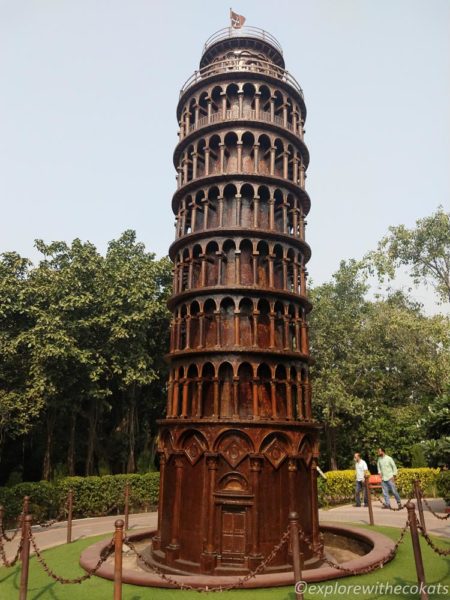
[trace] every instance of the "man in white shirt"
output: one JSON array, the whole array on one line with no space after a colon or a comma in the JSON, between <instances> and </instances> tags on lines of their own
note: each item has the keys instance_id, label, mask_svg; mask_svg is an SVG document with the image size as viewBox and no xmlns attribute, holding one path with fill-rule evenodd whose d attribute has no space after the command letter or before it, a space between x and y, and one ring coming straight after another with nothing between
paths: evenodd
<instances>
[{"instance_id":1,"label":"man in white shirt","mask_svg":"<svg viewBox=\"0 0 450 600\"><path fill-rule=\"evenodd\" d=\"M360 507L361 503L360 496L361 490L364 490L364 506L368 506L367 490L365 484L364 478L366 471L368 471L367 463L362 459L360 453L355 453L354 457L355 467L356 480L355 485L355 495L356 507Z\"/></svg>"}]
</instances>

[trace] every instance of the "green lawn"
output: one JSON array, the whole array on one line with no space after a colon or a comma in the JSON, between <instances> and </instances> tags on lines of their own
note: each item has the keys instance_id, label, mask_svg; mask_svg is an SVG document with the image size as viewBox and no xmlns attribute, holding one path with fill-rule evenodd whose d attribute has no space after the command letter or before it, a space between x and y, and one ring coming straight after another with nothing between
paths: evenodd
<instances>
[{"instance_id":1,"label":"green lawn","mask_svg":"<svg viewBox=\"0 0 450 600\"><path fill-rule=\"evenodd\" d=\"M49 578L33 557L30 563L30 570L28 600L108 600L113 598L113 582L95 577L78 585L62 585ZM392 585L414 585L416 581L414 563L409 533L408 533L394 560L382 569L368 575L337 580L341 584L375 584L379 582L388 582ZM59 546L44 553L46 560L55 572L67 578L77 577L84 572L78 565L78 560L81 550L106 536L78 540L68 546ZM179 600L200 599L206 595L195 592L149 588L144 588L137 586L123 585L123 600ZM427 584L450 585L450 558L441 557L433 553L424 542L422 546ZM219 596L228 600L244 600L258 598L269 600L295 600L294 589L285 587L256 590L243 590L224 592ZM11 569L0 568L0 600L17 600L21 569L15 567ZM313 594L305 593L305 599L310 600L317 598L361 598L373 600L390 599L417 600L418 596L409 594L375 595L334 595L329 592L327 596L317 593ZM399 530L388 527L375 527L374 529L394 539L398 538ZM439 538L433 540L443 548L450 548L450 541ZM431 594L430 598L442 600L450 595ZM206 594L211 598L218 594Z\"/></svg>"}]
</instances>

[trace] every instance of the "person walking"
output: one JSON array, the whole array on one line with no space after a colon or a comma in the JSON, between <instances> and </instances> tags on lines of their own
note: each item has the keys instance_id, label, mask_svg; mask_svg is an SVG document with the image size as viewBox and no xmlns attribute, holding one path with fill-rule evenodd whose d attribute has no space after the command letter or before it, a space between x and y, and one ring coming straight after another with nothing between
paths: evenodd
<instances>
[{"instance_id":1,"label":"person walking","mask_svg":"<svg viewBox=\"0 0 450 600\"><path fill-rule=\"evenodd\" d=\"M390 494L391 492L397 502L399 510L402 507L401 500L397 490L395 480L397 473L397 468L393 459L385 453L384 448L378 448L378 459L377 464L378 472L381 476L382 481L381 481L384 500L384 504L382 508L387 509L391 509L390 500Z\"/></svg>"},{"instance_id":2,"label":"person walking","mask_svg":"<svg viewBox=\"0 0 450 600\"><path fill-rule=\"evenodd\" d=\"M361 457L360 453L355 453L354 456L356 481L355 482L355 507L361 507L361 489L364 493L364 506L367 507L368 505L367 491L364 480L365 474L368 470L367 464Z\"/></svg>"}]
</instances>

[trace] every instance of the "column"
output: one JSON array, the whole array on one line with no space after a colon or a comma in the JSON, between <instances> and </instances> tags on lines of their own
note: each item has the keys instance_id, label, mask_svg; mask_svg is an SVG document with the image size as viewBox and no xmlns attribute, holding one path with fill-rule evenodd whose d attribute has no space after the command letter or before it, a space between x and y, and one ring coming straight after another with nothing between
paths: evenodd
<instances>
[{"instance_id":1,"label":"column","mask_svg":"<svg viewBox=\"0 0 450 600\"><path fill-rule=\"evenodd\" d=\"M187 418L188 402L189 382L187 378L185 378L182 385L182 410L181 417L183 418Z\"/></svg>"},{"instance_id":2,"label":"column","mask_svg":"<svg viewBox=\"0 0 450 600\"><path fill-rule=\"evenodd\" d=\"M223 174L225 169L225 145L222 141L220 144L219 142L219 165L220 173Z\"/></svg>"},{"instance_id":3,"label":"column","mask_svg":"<svg viewBox=\"0 0 450 600\"><path fill-rule=\"evenodd\" d=\"M292 405L292 387L291 380L288 378L286 382L286 392L287 414L287 418L288 420L292 420L293 416Z\"/></svg>"},{"instance_id":4,"label":"column","mask_svg":"<svg viewBox=\"0 0 450 600\"><path fill-rule=\"evenodd\" d=\"M212 417L219 418L219 408L220 410L219 401L219 382L218 377L214 377L213 380L213 388L214 396L213 409L213 413Z\"/></svg>"},{"instance_id":5,"label":"column","mask_svg":"<svg viewBox=\"0 0 450 600\"><path fill-rule=\"evenodd\" d=\"M255 119L258 120L259 120L260 116L260 98L261 94L260 92L256 92L255 95Z\"/></svg>"},{"instance_id":6,"label":"column","mask_svg":"<svg viewBox=\"0 0 450 600\"><path fill-rule=\"evenodd\" d=\"M170 417L172 413L172 405L173 389L173 385L172 374L170 374L168 385L167 404L166 409L166 413L167 417Z\"/></svg>"},{"instance_id":7,"label":"column","mask_svg":"<svg viewBox=\"0 0 450 600\"><path fill-rule=\"evenodd\" d=\"M254 172L256 175L259 171L259 143L255 143L253 148L254 152Z\"/></svg>"},{"instance_id":8,"label":"column","mask_svg":"<svg viewBox=\"0 0 450 600\"><path fill-rule=\"evenodd\" d=\"M271 146L270 151L270 175L273 176L274 176L275 170L275 158L276 148L273 146Z\"/></svg>"},{"instance_id":9,"label":"column","mask_svg":"<svg viewBox=\"0 0 450 600\"><path fill-rule=\"evenodd\" d=\"M195 179L197 178L197 170L198 158L198 154L197 152L193 152L192 155L193 171L192 178Z\"/></svg>"},{"instance_id":10,"label":"column","mask_svg":"<svg viewBox=\"0 0 450 600\"><path fill-rule=\"evenodd\" d=\"M218 196L219 208L219 213L218 217L219 223L219 227L222 227L223 225L223 200L224 200L223 196Z\"/></svg>"},{"instance_id":11,"label":"column","mask_svg":"<svg viewBox=\"0 0 450 600\"><path fill-rule=\"evenodd\" d=\"M241 260L241 251L239 250L235 250L235 281L236 285L240 285L240 276L241 264L240 266Z\"/></svg>"},{"instance_id":12,"label":"column","mask_svg":"<svg viewBox=\"0 0 450 600\"><path fill-rule=\"evenodd\" d=\"M175 489L172 507L171 539L170 544L170 549L173 550L179 549L179 534L181 510L181 498L183 474L185 457L182 453L174 458L175 468Z\"/></svg>"},{"instance_id":13,"label":"column","mask_svg":"<svg viewBox=\"0 0 450 600\"><path fill-rule=\"evenodd\" d=\"M208 472L207 479L208 482L206 498L207 506L207 517L206 521L207 525L206 536L206 545L205 552L208 554L213 554L215 550L214 543L214 494L216 474L218 467L218 455L211 453L205 453L206 459L206 464Z\"/></svg>"},{"instance_id":14,"label":"column","mask_svg":"<svg viewBox=\"0 0 450 600\"><path fill-rule=\"evenodd\" d=\"M202 310L199 313L199 343L198 347L202 349L205 345L204 334L204 324L205 314Z\"/></svg>"},{"instance_id":15,"label":"column","mask_svg":"<svg viewBox=\"0 0 450 600\"><path fill-rule=\"evenodd\" d=\"M241 203L241 200L242 196L240 193L236 193L235 198L235 225L238 226L240 225Z\"/></svg>"},{"instance_id":16,"label":"column","mask_svg":"<svg viewBox=\"0 0 450 600\"><path fill-rule=\"evenodd\" d=\"M255 377L252 381L253 403L253 418L258 420L259 416L258 395L258 381Z\"/></svg>"},{"instance_id":17,"label":"column","mask_svg":"<svg viewBox=\"0 0 450 600\"><path fill-rule=\"evenodd\" d=\"M255 195L253 199L253 227L256 228L258 227L259 205L259 196Z\"/></svg>"},{"instance_id":18,"label":"column","mask_svg":"<svg viewBox=\"0 0 450 600\"><path fill-rule=\"evenodd\" d=\"M203 382L201 378L201 376L197 382L197 405L196 416L201 419L203 411L202 400L202 396Z\"/></svg>"},{"instance_id":19,"label":"column","mask_svg":"<svg viewBox=\"0 0 450 600\"><path fill-rule=\"evenodd\" d=\"M296 511L297 506L296 505L297 490L296 479L297 470L298 470L296 457L289 457L288 462L288 469L289 491L289 512Z\"/></svg>"},{"instance_id":20,"label":"column","mask_svg":"<svg viewBox=\"0 0 450 600\"><path fill-rule=\"evenodd\" d=\"M204 151L205 161L205 176L208 176L209 174L210 162L210 149L209 147L205 147Z\"/></svg>"},{"instance_id":21,"label":"column","mask_svg":"<svg viewBox=\"0 0 450 600\"><path fill-rule=\"evenodd\" d=\"M243 143L242 141L238 141L237 144L237 170L240 174L242 171L242 149Z\"/></svg>"},{"instance_id":22,"label":"column","mask_svg":"<svg viewBox=\"0 0 450 600\"><path fill-rule=\"evenodd\" d=\"M289 319L287 315L283 315L284 335L284 349L287 350L291 350L290 346L289 345Z\"/></svg>"},{"instance_id":23,"label":"column","mask_svg":"<svg viewBox=\"0 0 450 600\"><path fill-rule=\"evenodd\" d=\"M271 197L268 202L269 206L269 229L272 230L274 229L274 220L275 222L274 207L275 201L273 197Z\"/></svg>"},{"instance_id":24,"label":"column","mask_svg":"<svg viewBox=\"0 0 450 600\"><path fill-rule=\"evenodd\" d=\"M238 420L239 416L239 387L238 389L239 383L239 379L236 375L233 378L233 418Z\"/></svg>"},{"instance_id":25,"label":"column","mask_svg":"<svg viewBox=\"0 0 450 600\"><path fill-rule=\"evenodd\" d=\"M263 523L259 524L259 507L260 487L259 483L263 460L262 456L258 455L250 455L250 476L252 489L254 497L254 504L251 510L252 520L252 532L250 556L253 560L250 568L254 569L262 557L259 548L259 534L260 524L263 528ZM258 559L255 565L255 559Z\"/></svg>"},{"instance_id":26,"label":"column","mask_svg":"<svg viewBox=\"0 0 450 600\"><path fill-rule=\"evenodd\" d=\"M164 492L166 457L165 453L163 451L159 451L158 454L159 457L160 473L159 502L158 503L158 529L156 535L152 541L152 545L155 549L159 549L161 540L161 513L164 501Z\"/></svg>"},{"instance_id":27,"label":"column","mask_svg":"<svg viewBox=\"0 0 450 600\"><path fill-rule=\"evenodd\" d=\"M275 347L275 313L271 310L270 314L269 315L270 322L269 337L269 345L270 349Z\"/></svg>"},{"instance_id":28,"label":"column","mask_svg":"<svg viewBox=\"0 0 450 600\"><path fill-rule=\"evenodd\" d=\"M220 310L214 311L214 312L216 323L216 335L217 333L216 341L216 345L220 347L221 345L221 325Z\"/></svg>"},{"instance_id":29,"label":"column","mask_svg":"<svg viewBox=\"0 0 450 600\"><path fill-rule=\"evenodd\" d=\"M200 254L199 257L201 261L201 274L200 272L201 287L205 287L206 285L206 258L205 254Z\"/></svg>"},{"instance_id":30,"label":"column","mask_svg":"<svg viewBox=\"0 0 450 600\"><path fill-rule=\"evenodd\" d=\"M277 418L277 414L276 395L276 385L273 379L270 383L271 391L271 402L272 414L272 418L275 419Z\"/></svg>"},{"instance_id":31,"label":"column","mask_svg":"<svg viewBox=\"0 0 450 600\"><path fill-rule=\"evenodd\" d=\"M275 256L273 254L269 254L267 258L269 262L269 287L272 288L274 287L274 260Z\"/></svg>"},{"instance_id":32,"label":"column","mask_svg":"<svg viewBox=\"0 0 450 600\"><path fill-rule=\"evenodd\" d=\"M238 114L238 118L243 118L243 92L244 91L240 90L236 93L238 93L238 110L239 110Z\"/></svg>"},{"instance_id":33,"label":"column","mask_svg":"<svg viewBox=\"0 0 450 600\"><path fill-rule=\"evenodd\" d=\"M318 511L317 486L317 457L313 457L311 462L310 471L310 481L311 489L310 493L311 503L311 521L312 531L313 547L316 552L319 548L320 544L319 530Z\"/></svg>"}]
</instances>

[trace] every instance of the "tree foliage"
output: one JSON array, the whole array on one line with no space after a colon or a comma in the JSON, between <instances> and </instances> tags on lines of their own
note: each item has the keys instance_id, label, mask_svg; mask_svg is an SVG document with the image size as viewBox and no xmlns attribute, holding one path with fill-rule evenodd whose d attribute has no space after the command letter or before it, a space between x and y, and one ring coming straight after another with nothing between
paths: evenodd
<instances>
[{"instance_id":1,"label":"tree foliage","mask_svg":"<svg viewBox=\"0 0 450 600\"><path fill-rule=\"evenodd\" d=\"M71 245L61 242L46 244L39 239L35 245L43 257L37 266L13 253L3 254L0 263L0 441L7 442L6 463L18 448L13 440L26 441L27 448L32 445L41 457L42 476L47 479L53 475L56 461L61 470L72 475L76 472L91 474L100 470L102 463L109 470L136 471L136 445L141 451L150 444L155 431L155 417L160 414L163 401L166 371L163 356L167 346L169 315L165 304L170 290L171 268L169 259L156 260L136 238L134 231L126 231L120 238L111 242L105 256L100 256L94 245L75 239Z\"/></svg>"},{"instance_id":2,"label":"tree foliage","mask_svg":"<svg viewBox=\"0 0 450 600\"><path fill-rule=\"evenodd\" d=\"M410 268L410 272L416 284L423 283L433 285L441 302L450 302L450 213L445 213L441 206L435 213L428 217L417 220L415 228L409 229L402 225L390 227L389 234L380 241L377 250L367 255L367 264L379 274L380 278L386 276L393 278L398 267L402 265Z\"/></svg>"}]
</instances>

